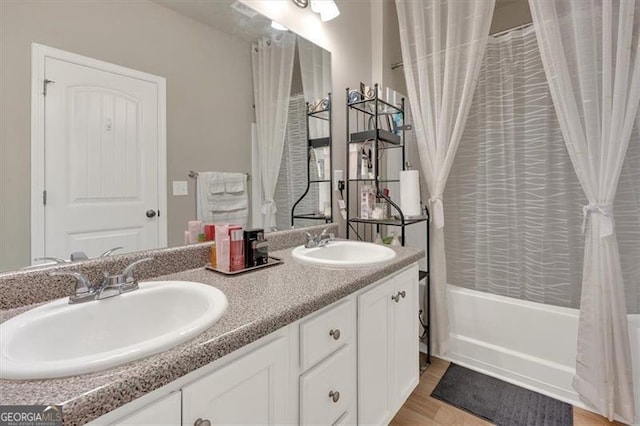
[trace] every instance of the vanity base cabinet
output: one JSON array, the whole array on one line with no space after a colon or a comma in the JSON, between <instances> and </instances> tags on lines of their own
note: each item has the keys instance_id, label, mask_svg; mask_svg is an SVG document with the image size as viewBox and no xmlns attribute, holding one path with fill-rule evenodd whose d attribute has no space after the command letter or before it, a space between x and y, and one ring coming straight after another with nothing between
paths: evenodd
<instances>
[{"instance_id":1,"label":"vanity base cabinet","mask_svg":"<svg viewBox=\"0 0 640 426\"><path fill-rule=\"evenodd\" d=\"M417 385L419 376L418 319L418 266L414 264L399 272L381 280L227 355L93 421L97 425L115 424L120 425L152 424L173 425L218 424L321 424L325 425L388 424Z\"/></svg>"},{"instance_id":2,"label":"vanity base cabinet","mask_svg":"<svg viewBox=\"0 0 640 426\"><path fill-rule=\"evenodd\" d=\"M358 322L357 326L358 344L358 421L362 424L388 424L419 382L418 299L418 269L415 265L358 296Z\"/></svg>"},{"instance_id":3,"label":"vanity base cabinet","mask_svg":"<svg viewBox=\"0 0 640 426\"><path fill-rule=\"evenodd\" d=\"M289 345L286 337L280 337L275 340L238 359L203 378L183 388L183 398L182 413L183 425L195 425L198 419L208 420L213 424L250 424L273 425L290 423L288 416L289 392L288 380L289 360Z\"/></svg>"}]
</instances>

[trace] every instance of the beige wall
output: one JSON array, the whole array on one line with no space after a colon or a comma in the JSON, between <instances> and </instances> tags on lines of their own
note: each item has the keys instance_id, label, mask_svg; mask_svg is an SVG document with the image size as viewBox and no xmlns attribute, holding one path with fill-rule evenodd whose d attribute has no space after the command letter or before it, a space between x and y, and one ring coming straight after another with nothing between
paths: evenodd
<instances>
[{"instance_id":1,"label":"beige wall","mask_svg":"<svg viewBox=\"0 0 640 426\"><path fill-rule=\"evenodd\" d=\"M528 0L498 0L494 11L493 20L491 25L490 32L492 34L506 30L532 22L532 18L530 12Z\"/></svg>"},{"instance_id":2,"label":"beige wall","mask_svg":"<svg viewBox=\"0 0 640 426\"><path fill-rule=\"evenodd\" d=\"M195 215L194 184L189 181L189 197L172 197L171 180L187 180L187 170L250 171L251 161L250 124L254 117L249 44L213 29L146 0L123 1L22 1L0 0L0 271L28 265L30 254L30 68L31 43L35 42L165 77L167 81L167 139L168 237L170 246L182 244L186 222Z\"/></svg>"}]
</instances>

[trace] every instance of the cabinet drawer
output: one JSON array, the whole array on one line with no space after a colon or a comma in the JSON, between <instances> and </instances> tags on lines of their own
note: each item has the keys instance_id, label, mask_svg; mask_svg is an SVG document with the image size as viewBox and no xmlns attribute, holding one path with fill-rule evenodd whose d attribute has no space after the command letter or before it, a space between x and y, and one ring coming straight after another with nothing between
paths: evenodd
<instances>
[{"instance_id":1,"label":"cabinet drawer","mask_svg":"<svg viewBox=\"0 0 640 426\"><path fill-rule=\"evenodd\" d=\"M305 321L300 324L300 360L303 372L323 359L345 344L351 342L355 325L355 317L354 304L352 300L346 300L328 310L321 313Z\"/></svg>"},{"instance_id":2,"label":"cabinet drawer","mask_svg":"<svg viewBox=\"0 0 640 426\"><path fill-rule=\"evenodd\" d=\"M300 424L322 424L329 425L339 421L345 412L353 412L355 408L356 394L355 355L354 345L347 344L335 354L308 372L300 378Z\"/></svg>"}]
</instances>

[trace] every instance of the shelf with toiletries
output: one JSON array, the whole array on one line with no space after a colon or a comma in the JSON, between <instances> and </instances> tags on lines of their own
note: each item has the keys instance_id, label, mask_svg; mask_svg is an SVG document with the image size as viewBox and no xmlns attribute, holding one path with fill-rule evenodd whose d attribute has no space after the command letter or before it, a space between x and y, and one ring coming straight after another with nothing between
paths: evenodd
<instances>
[{"instance_id":1,"label":"shelf with toiletries","mask_svg":"<svg viewBox=\"0 0 640 426\"><path fill-rule=\"evenodd\" d=\"M418 170L411 170L406 160L405 132L412 128L405 122L405 100L392 90L387 88L386 99L381 99L378 85L368 87L361 83L360 90L346 89L346 148L347 168L345 182L339 204L344 205L343 214L347 222L347 237L381 244L406 245L407 227L429 221L429 210L420 202L419 175ZM419 271L419 280L425 280L426 289L425 315L420 318L423 328L420 339L426 343L427 357L430 363L430 331L429 327L430 303L430 278L427 271ZM429 225L425 231L427 266L428 271L429 243Z\"/></svg>"},{"instance_id":2,"label":"shelf with toiletries","mask_svg":"<svg viewBox=\"0 0 640 426\"><path fill-rule=\"evenodd\" d=\"M406 170L405 148L405 131L409 127L405 126L404 98L396 104L380 99L378 84L372 88L361 86L360 91L347 89L347 153L348 173L345 187L347 195L345 199L348 225L348 237L354 236L358 239L371 240L385 230L385 226L401 227L400 243L405 244L405 231L403 227L428 220L427 212L421 208L418 201L418 210L404 211L393 199L397 200L402 185L401 178L389 175L392 162L399 163L396 172ZM390 149L398 149L399 152L392 157L384 152ZM390 189L398 193L391 194ZM372 228L364 226L376 225Z\"/></svg>"},{"instance_id":3,"label":"shelf with toiletries","mask_svg":"<svg viewBox=\"0 0 640 426\"><path fill-rule=\"evenodd\" d=\"M332 211L333 197L331 189L332 151L332 135L331 131L332 107L331 92L325 98L307 104L306 122L307 132L307 184L305 190L292 206L291 213L291 227L298 225L306 225L305 221L323 221L328 224L333 221ZM317 194L317 201L308 202Z\"/></svg>"},{"instance_id":4,"label":"shelf with toiletries","mask_svg":"<svg viewBox=\"0 0 640 426\"><path fill-rule=\"evenodd\" d=\"M373 115L377 109L377 115L394 114L399 113L403 114L404 110L403 106L395 105L380 98L374 93L370 93L371 96L367 96L357 91L353 90L348 96L349 96L347 105L352 108L356 109L366 114Z\"/></svg>"}]
</instances>

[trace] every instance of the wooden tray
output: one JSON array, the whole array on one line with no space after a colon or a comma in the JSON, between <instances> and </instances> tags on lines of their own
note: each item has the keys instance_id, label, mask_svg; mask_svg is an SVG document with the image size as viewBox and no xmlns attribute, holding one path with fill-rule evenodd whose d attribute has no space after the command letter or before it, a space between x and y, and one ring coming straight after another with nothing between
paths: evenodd
<instances>
[{"instance_id":1,"label":"wooden tray","mask_svg":"<svg viewBox=\"0 0 640 426\"><path fill-rule=\"evenodd\" d=\"M262 265L246 268L240 270L234 271L224 271L212 266L209 264L206 265L205 268L206 269L226 275L231 276L253 271L272 266L279 265L285 262L280 258L269 256L267 263Z\"/></svg>"}]
</instances>

